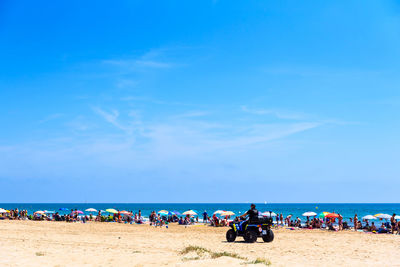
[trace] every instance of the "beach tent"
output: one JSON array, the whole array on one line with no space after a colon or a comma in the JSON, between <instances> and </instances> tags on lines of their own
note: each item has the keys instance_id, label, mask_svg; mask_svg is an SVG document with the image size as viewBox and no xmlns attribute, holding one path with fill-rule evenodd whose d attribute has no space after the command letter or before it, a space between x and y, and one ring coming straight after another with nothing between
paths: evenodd
<instances>
[{"instance_id":1,"label":"beach tent","mask_svg":"<svg viewBox=\"0 0 400 267\"><path fill-rule=\"evenodd\" d=\"M375 216L371 215L367 215L361 218L364 220L373 220L377 219Z\"/></svg>"},{"instance_id":2,"label":"beach tent","mask_svg":"<svg viewBox=\"0 0 400 267\"><path fill-rule=\"evenodd\" d=\"M221 216L231 216L235 215L235 213L231 211L226 211L222 213L221 212Z\"/></svg>"},{"instance_id":3,"label":"beach tent","mask_svg":"<svg viewBox=\"0 0 400 267\"><path fill-rule=\"evenodd\" d=\"M88 212L97 212L97 210L93 208L89 208L84 211Z\"/></svg>"},{"instance_id":4,"label":"beach tent","mask_svg":"<svg viewBox=\"0 0 400 267\"><path fill-rule=\"evenodd\" d=\"M192 210L187 210L189 211L185 211L185 212L181 214L185 215L188 215L193 216L198 214Z\"/></svg>"},{"instance_id":5,"label":"beach tent","mask_svg":"<svg viewBox=\"0 0 400 267\"><path fill-rule=\"evenodd\" d=\"M302 216L307 217L312 217L318 215L314 212L308 211L310 212L306 212L302 214Z\"/></svg>"},{"instance_id":6,"label":"beach tent","mask_svg":"<svg viewBox=\"0 0 400 267\"><path fill-rule=\"evenodd\" d=\"M379 214L375 214L374 216L380 219L390 219L391 217L392 216L388 214L378 213Z\"/></svg>"},{"instance_id":7,"label":"beach tent","mask_svg":"<svg viewBox=\"0 0 400 267\"><path fill-rule=\"evenodd\" d=\"M110 208L111 209L106 209L106 212L113 213L118 213L118 211L114 209Z\"/></svg>"}]
</instances>

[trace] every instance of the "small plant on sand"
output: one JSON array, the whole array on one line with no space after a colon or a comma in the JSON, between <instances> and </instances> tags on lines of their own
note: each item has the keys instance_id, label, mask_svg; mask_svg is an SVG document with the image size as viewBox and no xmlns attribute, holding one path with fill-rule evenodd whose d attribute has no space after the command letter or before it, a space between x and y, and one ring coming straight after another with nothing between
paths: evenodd
<instances>
[{"instance_id":1,"label":"small plant on sand","mask_svg":"<svg viewBox=\"0 0 400 267\"><path fill-rule=\"evenodd\" d=\"M199 255L203 255L205 253L210 253L210 250L207 249L202 247L197 246L193 246L191 245L186 247L179 253L183 255L185 254L189 254L187 253L193 252L197 253Z\"/></svg>"},{"instance_id":2,"label":"small plant on sand","mask_svg":"<svg viewBox=\"0 0 400 267\"><path fill-rule=\"evenodd\" d=\"M198 256L196 257L185 257L181 259L185 262L186 261L196 260L198 260L202 259Z\"/></svg>"},{"instance_id":3,"label":"small plant on sand","mask_svg":"<svg viewBox=\"0 0 400 267\"><path fill-rule=\"evenodd\" d=\"M210 252L210 255L212 259L213 259L225 256L228 257L230 257L243 260L247 260L247 258L241 256L235 253L228 252L224 251L225 252Z\"/></svg>"},{"instance_id":4,"label":"small plant on sand","mask_svg":"<svg viewBox=\"0 0 400 267\"><path fill-rule=\"evenodd\" d=\"M256 260L248 262L245 263L248 264L263 264L268 266L272 264L271 263L270 260L262 258L257 258Z\"/></svg>"},{"instance_id":5,"label":"small plant on sand","mask_svg":"<svg viewBox=\"0 0 400 267\"><path fill-rule=\"evenodd\" d=\"M208 249L203 247L190 245L186 247L182 250L180 252L181 255L185 255L193 252L197 254L197 256L193 257L186 257L182 258L183 261L198 260L199 260L207 256L211 258L212 259L214 259L222 257L229 257L247 261L241 264L263 264L268 266L272 264L271 263L268 259L261 258L257 258L257 259L252 261L248 261L249 259L240 255L236 253L229 252L223 251L225 252L214 252Z\"/></svg>"},{"instance_id":6,"label":"small plant on sand","mask_svg":"<svg viewBox=\"0 0 400 267\"><path fill-rule=\"evenodd\" d=\"M35 255L38 256L43 256L46 254L43 252L36 252Z\"/></svg>"}]
</instances>

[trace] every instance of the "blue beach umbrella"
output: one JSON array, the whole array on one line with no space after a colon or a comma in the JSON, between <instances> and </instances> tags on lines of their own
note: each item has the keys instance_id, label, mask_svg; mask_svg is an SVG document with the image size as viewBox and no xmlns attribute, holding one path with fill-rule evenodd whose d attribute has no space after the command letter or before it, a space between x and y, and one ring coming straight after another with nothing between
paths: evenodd
<instances>
[{"instance_id":1,"label":"blue beach umbrella","mask_svg":"<svg viewBox=\"0 0 400 267\"><path fill-rule=\"evenodd\" d=\"M173 211L174 214L178 216L182 215L181 214L181 213L177 211Z\"/></svg>"},{"instance_id":2,"label":"blue beach umbrella","mask_svg":"<svg viewBox=\"0 0 400 267\"><path fill-rule=\"evenodd\" d=\"M66 208L59 208L60 211L68 211L70 209Z\"/></svg>"}]
</instances>

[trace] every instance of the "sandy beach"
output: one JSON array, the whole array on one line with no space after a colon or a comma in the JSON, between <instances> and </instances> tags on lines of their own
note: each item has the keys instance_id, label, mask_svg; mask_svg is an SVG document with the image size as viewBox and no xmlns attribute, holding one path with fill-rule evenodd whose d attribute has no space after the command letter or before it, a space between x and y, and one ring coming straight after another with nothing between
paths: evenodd
<instances>
[{"instance_id":1,"label":"sandy beach","mask_svg":"<svg viewBox=\"0 0 400 267\"><path fill-rule=\"evenodd\" d=\"M75 223L32 221L0 221L1 246L0 257L3 266L161 266L264 266L268 263L272 266L331 266L335 265L348 266L363 266L367 265L400 266L400 236L358 233L350 231L338 232L329 232L321 230L292 230L283 229L275 230L275 240L271 243L263 243L260 238L256 244L245 244L240 237L235 243L226 243L225 234L228 228L215 228L201 225L185 227L171 224L168 228L155 228L148 225L132 225L113 223ZM181 252L191 246L201 247L195 251ZM254 264L257 259L262 263Z\"/></svg>"}]
</instances>

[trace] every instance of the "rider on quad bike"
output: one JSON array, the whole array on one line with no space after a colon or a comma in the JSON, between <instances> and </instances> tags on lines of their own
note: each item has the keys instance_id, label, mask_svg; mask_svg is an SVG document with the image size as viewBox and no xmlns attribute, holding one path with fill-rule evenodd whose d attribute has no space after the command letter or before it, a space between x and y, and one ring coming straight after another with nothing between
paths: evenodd
<instances>
[{"instance_id":1,"label":"rider on quad bike","mask_svg":"<svg viewBox=\"0 0 400 267\"><path fill-rule=\"evenodd\" d=\"M258 221L258 215L259 213L257 209L256 208L255 204L251 204L251 206L249 210L245 213L243 215L239 216L240 219L245 217L248 216L248 220L244 222L242 226L245 227L249 222L253 223Z\"/></svg>"},{"instance_id":2,"label":"rider on quad bike","mask_svg":"<svg viewBox=\"0 0 400 267\"><path fill-rule=\"evenodd\" d=\"M270 242L274 240L274 235L271 229L272 224L272 220L271 216L268 218L263 217L259 217L259 213L254 204L251 204L251 208L247 212L240 216L235 221L230 223L230 228L226 234L227 242L234 242L237 236L243 236L245 242L251 243L256 242L258 237L262 237L264 242ZM248 219L245 221L240 221L240 219L244 217L248 215Z\"/></svg>"}]
</instances>

